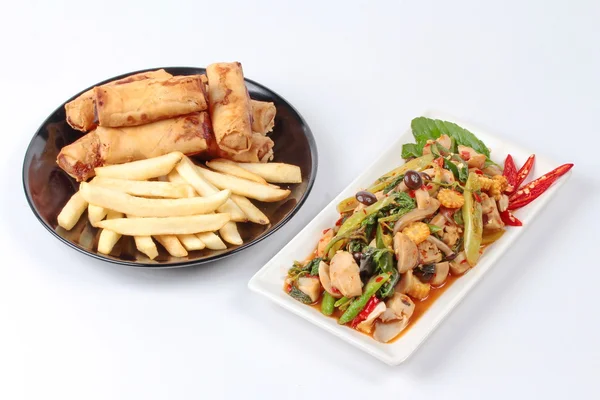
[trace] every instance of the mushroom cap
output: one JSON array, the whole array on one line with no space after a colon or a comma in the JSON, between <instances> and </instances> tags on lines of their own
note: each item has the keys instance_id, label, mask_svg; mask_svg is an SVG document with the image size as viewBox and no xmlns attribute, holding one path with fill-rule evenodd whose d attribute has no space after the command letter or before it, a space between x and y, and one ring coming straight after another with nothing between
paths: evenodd
<instances>
[{"instance_id":1,"label":"mushroom cap","mask_svg":"<svg viewBox=\"0 0 600 400\"><path fill-rule=\"evenodd\" d=\"M330 268L328 264L323 261L319 262L319 277L321 284L326 291L335 298L341 298L342 296L339 291L334 291L331 283L330 274Z\"/></svg>"},{"instance_id":2,"label":"mushroom cap","mask_svg":"<svg viewBox=\"0 0 600 400\"><path fill-rule=\"evenodd\" d=\"M360 269L351 253L344 251L338 251L331 260L329 267L329 274L331 281L331 285L340 291L343 296L348 297L358 296L362 294L362 282L360 278Z\"/></svg>"},{"instance_id":3,"label":"mushroom cap","mask_svg":"<svg viewBox=\"0 0 600 400\"><path fill-rule=\"evenodd\" d=\"M435 264L435 274L433 278L430 283L431 285L435 286L439 286L443 284L446 280L448 276L450 267L449 261L446 261Z\"/></svg>"},{"instance_id":4,"label":"mushroom cap","mask_svg":"<svg viewBox=\"0 0 600 400\"><path fill-rule=\"evenodd\" d=\"M417 265L419 257L417 245L406 235L400 232L395 234L393 241L393 247L397 260L397 268L400 274L412 269Z\"/></svg>"},{"instance_id":5,"label":"mushroom cap","mask_svg":"<svg viewBox=\"0 0 600 400\"><path fill-rule=\"evenodd\" d=\"M376 322L375 327L375 331L372 337L379 342L386 343L390 341L396 337L405 329L408 324L409 320L408 318L403 318L396 321L390 323Z\"/></svg>"}]
</instances>

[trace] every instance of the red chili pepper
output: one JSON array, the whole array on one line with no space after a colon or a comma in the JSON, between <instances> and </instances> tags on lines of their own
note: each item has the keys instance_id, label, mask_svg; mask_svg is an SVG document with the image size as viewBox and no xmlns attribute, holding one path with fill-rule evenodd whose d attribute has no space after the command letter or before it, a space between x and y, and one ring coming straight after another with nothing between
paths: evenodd
<instances>
[{"instance_id":1,"label":"red chili pepper","mask_svg":"<svg viewBox=\"0 0 600 400\"><path fill-rule=\"evenodd\" d=\"M479 194L475 192L473 192L473 195L476 201L480 203L482 202L482 200Z\"/></svg>"},{"instance_id":2,"label":"red chili pepper","mask_svg":"<svg viewBox=\"0 0 600 400\"><path fill-rule=\"evenodd\" d=\"M461 151L460 154L461 158L466 161L470 160L471 156L469 152L467 151Z\"/></svg>"},{"instance_id":3,"label":"red chili pepper","mask_svg":"<svg viewBox=\"0 0 600 400\"><path fill-rule=\"evenodd\" d=\"M479 170L480 169L475 169L474 172L479 175L483 175L483 171Z\"/></svg>"},{"instance_id":4,"label":"red chili pepper","mask_svg":"<svg viewBox=\"0 0 600 400\"><path fill-rule=\"evenodd\" d=\"M515 184L511 186L513 186L514 190L517 190L521 185L527 177L533 168L533 165L535 161L535 154L532 154L526 161L525 163L517 173Z\"/></svg>"},{"instance_id":5,"label":"red chili pepper","mask_svg":"<svg viewBox=\"0 0 600 400\"><path fill-rule=\"evenodd\" d=\"M336 288L337 287L332 286L331 287L331 291L336 294L342 293Z\"/></svg>"},{"instance_id":6,"label":"red chili pepper","mask_svg":"<svg viewBox=\"0 0 600 400\"><path fill-rule=\"evenodd\" d=\"M375 308L380 301L379 298L378 299L375 295L370 298L365 307L351 322L350 324L352 328L356 328L357 325L363 321L366 320L369 315Z\"/></svg>"},{"instance_id":7,"label":"red chili pepper","mask_svg":"<svg viewBox=\"0 0 600 400\"><path fill-rule=\"evenodd\" d=\"M291 284L287 284L285 288L285 290L288 294L291 291L292 287L292 285Z\"/></svg>"},{"instance_id":8,"label":"red chili pepper","mask_svg":"<svg viewBox=\"0 0 600 400\"><path fill-rule=\"evenodd\" d=\"M515 210L528 204L534 200L547 190L555 181L570 170L575 165L571 163L562 165L528 184L522 188L521 188L509 198L509 203L508 210Z\"/></svg>"},{"instance_id":9,"label":"red chili pepper","mask_svg":"<svg viewBox=\"0 0 600 400\"><path fill-rule=\"evenodd\" d=\"M500 214L501 220L506 224L504 225L513 226L521 226L523 225L521 221L515 217L514 216L510 211L506 210L502 212L500 212Z\"/></svg>"},{"instance_id":10,"label":"red chili pepper","mask_svg":"<svg viewBox=\"0 0 600 400\"><path fill-rule=\"evenodd\" d=\"M516 166L512 157L509 153L506 158L504 163L504 167L503 176L506 177L507 181L509 185L505 192L509 194L513 192L513 191L517 189L516 180L517 182L517 174L518 174Z\"/></svg>"},{"instance_id":11,"label":"red chili pepper","mask_svg":"<svg viewBox=\"0 0 600 400\"><path fill-rule=\"evenodd\" d=\"M331 228L328 228L324 230L323 229L322 234L323 234L327 233Z\"/></svg>"},{"instance_id":12,"label":"red chili pepper","mask_svg":"<svg viewBox=\"0 0 600 400\"><path fill-rule=\"evenodd\" d=\"M415 198L415 191L411 190L408 192L408 193L411 198Z\"/></svg>"},{"instance_id":13,"label":"red chili pepper","mask_svg":"<svg viewBox=\"0 0 600 400\"><path fill-rule=\"evenodd\" d=\"M335 225L337 226L341 226L343 222L344 218L345 217L341 217L336 221Z\"/></svg>"}]
</instances>

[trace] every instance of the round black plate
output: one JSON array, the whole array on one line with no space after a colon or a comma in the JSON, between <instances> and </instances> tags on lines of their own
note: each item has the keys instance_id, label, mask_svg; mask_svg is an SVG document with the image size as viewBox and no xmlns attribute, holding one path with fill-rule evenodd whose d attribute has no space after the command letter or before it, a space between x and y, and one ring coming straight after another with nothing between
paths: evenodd
<instances>
[{"instance_id":1,"label":"round black plate","mask_svg":"<svg viewBox=\"0 0 600 400\"><path fill-rule=\"evenodd\" d=\"M132 237L122 237L109 256L95 252L99 231L91 226L85 213L74 228L69 231L57 226L57 215L77 188L79 184L57 166L56 157L62 147L76 141L83 133L71 128L65 121L64 103L59 106L44 122L33 137L25 155L23 169L23 181L26 197L33 212L48 231L68 246L97 259L128 266L160 268L197 265L229 256L251 246L273 233L287 222L295 214L305 201L314 183L317 170L317 149L311 130L298 112L278 94L251 80L245 80L252 99L274 102L277 112L274 131L270 135L274 142L274 161L297 165L301 168L303 180L302 184L282 185L292 191L286 200L274 203L253 202L270 218L271 224L265 226L249 223L237 224L245 244L238 246L228 245L228 249L220 251L206 250L190 252L188 256L183 258L172 257L158 244L160 255L153 261L136 250ZM189 67L167 67L163 69L174 75L204 74L206 69ZM132 72L111 78L95 85L96 86L136 73L153 69ZM74 99L88 88L67 101Z\"/></svg>"}]
</instances>

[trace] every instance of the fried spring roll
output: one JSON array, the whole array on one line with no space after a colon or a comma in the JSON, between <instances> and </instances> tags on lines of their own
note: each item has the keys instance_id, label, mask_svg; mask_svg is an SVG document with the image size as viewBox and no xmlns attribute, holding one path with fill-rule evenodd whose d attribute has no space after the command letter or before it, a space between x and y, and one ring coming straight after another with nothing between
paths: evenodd
<instances>
[{"instance_id":1,"label":"fried spring roll","mask_svg":"<svg viewBox=\"0 0 600 400\"><path fill-rule=\"evenodd\" d=\"M75 99L65 105L66 117L68 124L75 129L86 132L96 127L94 111L94 90L93 88L85 92ZM153 79L167 79L173 77L163 69L159 70L140 73L108 83L102 86L119 85L142 80Z\"/></svg>"},{"instance_id":2,"label":"fried spring roll","mask_svg":"<svg viewBox=\"0 0 600 400\"><path fill-rule=\"evenodd\" d=\"M276 109L274 103L254 100L251 100L252 116L252 131L260 134L265 135L273 130L276 113Z\"/></svg>"},{"instance_id":3,"label":"fried spring roll","mask_svg":"<svg viewBox=\"0 0 600 400\"><path fill-rule=\"evenodd\" d=\"M199 154L206 157L215 156L218 151L210 126L210 120L207 112L200 112L135 127L113 128L99 127L61 150L57 158L58 165L70 175L79 181L85 180L94 175L94 168L105 165L116 164L159 156L176 150L188 155Z\"/></svg>"},{"instance_id":4,"label":"fried spring roll","mask_svg":"<svg viewBox=\"0 0 600 400\"><path fill-rule=\"evenodd\" d=\"M252 132L251 128L252 122L252 114L248 92L244 82L243 70L240 62L233 63L220 63L212 64L207 67L207 74L209 86L209 106L216 142L222 150L232 154L238 154L250 150Z\"/></svg>"},{"instance_id":5,"label":"fried spring roll","mask_svg":"<svg viewBox=\"0 0 600 400\"><path fill-rule=\"evenodd\" d=\"M95 104L99 127L115 127L136 126L194 112L202 111L208 108L205 90L199 75L178 76L165 80L153 79L94 88Z\"/></svg>"},{"instance_id":6,"label":"fried spring roll","mask_svg":"<svg viewBox=\"0 0 600 400\"><path fill-rule=\"evenodd\" d=\"M240 162L261 162L265 163L273 159L273 150L274 142L270 138L259 133L253 132L251 139L251 145L249 150L245 152L236 154L228 153L221 150L220 153L221 157Z\"/></svg>"}]
</instances>

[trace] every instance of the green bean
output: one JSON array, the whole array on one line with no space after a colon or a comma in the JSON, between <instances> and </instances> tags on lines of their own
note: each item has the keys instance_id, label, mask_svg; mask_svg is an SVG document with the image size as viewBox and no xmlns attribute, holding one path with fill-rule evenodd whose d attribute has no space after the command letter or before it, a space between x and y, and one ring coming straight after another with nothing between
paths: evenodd
<instances>
[{"instance_id":1,"label":"green bean","mask_svg":"<svg viewBox=\"0 0 600 400\"><path fill-rule=\"evenodd\" d=\"M323 295L323 296L321 304L321 311L324 315L328 315L328 316L332 314L334 310L334 304L336 300L331 294L326 291L325 291Z\"/></svg>"},{"instance_id":2,"label":"green bean","mask_svg":"<svg viewBox=\"0 0 600 400\"><path fill-rule=\"evenodd\" d=\"M363 293L359 298L355 300L339 319L338 323L343 325L353 320L364 308L371 297L380 289L382 285L390 279L390 273L384 273L376 276L371 279L367 284Z\"/></svg>"},{"instance_id":3,"label":"green bean","mask_svg":"<svg viewBox=\"0 0 600 400\"><path fill-rule=\"evenodd\" d=\"M334 305L335 307L339 307L344 304L352 300L346 297L342 297L336 301Z\"/></svg>"}]
</instances>

